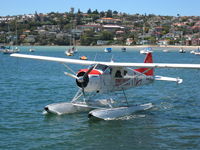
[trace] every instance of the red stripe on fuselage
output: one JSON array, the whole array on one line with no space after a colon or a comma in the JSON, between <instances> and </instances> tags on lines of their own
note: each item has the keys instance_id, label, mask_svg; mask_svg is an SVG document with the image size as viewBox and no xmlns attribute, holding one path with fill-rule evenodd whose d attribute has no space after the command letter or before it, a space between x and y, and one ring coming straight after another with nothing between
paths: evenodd
<instances>
[{"instance_id":1,"label":"red stripe on fuselage","mask_svg":"<svg viewBox=\"0 0 200 150\"><path fill-rule=\"evenodd\" d=\"M93 75L100 75L103 74L99 71L94 69L88 74ZM90 69L81 69L81 71L80 69L78 73L81 72L86 72Z\"/></svg>"}]
</instances>

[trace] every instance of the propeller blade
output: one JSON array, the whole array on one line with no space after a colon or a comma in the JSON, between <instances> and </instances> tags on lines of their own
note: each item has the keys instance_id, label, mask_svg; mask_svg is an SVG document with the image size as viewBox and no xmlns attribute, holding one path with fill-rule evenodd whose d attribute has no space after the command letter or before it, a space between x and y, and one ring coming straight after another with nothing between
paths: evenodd
<instances>
[{"instance_id":1,"label":"propeller blade","mask_svg":"<svg viewBox=\"0 0 200 150\"><path fill-rule=\"evenodd\" d=\"M79 78L77 76L67 72L64 72L65 75L69 76L78 80Z\"/></svg>"},{"instance_id":2,"label":"propeller blade","mask_svg":"<svg viewBox=\"0 0 200 150\"><path fill-rule=\"evenodd\" d=\"M95 65L90 67L86 73L84 74L83 79L97 66L97 64Z\"/></svg>"}]
</instances>

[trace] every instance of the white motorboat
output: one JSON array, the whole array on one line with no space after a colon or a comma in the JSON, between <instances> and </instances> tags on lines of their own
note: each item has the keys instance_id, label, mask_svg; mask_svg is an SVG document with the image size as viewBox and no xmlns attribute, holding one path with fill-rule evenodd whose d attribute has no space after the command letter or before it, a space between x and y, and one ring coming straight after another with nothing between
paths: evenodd
<instances>
[{"instance_id":1,"label":"white motorboat","mask_svg":"<svg viewBox=\"0 0 200 150\"><path fill-rule=\"evenodd\" d=\"M148 48L145 48L141 50L140 49L140 54L143 54L152 53L153 51L151 47L146 47Z\"/></svg>"},{"instance_id":2,"label":"white motorboat","mask_svg":"<svg viewBox=\"0 0 200 150\"><path fill-rule=\"evenodd\" d=\"M112 48L106 48L105 47L104 52L108 53L112 52Z\"/></svg>"},{"instance_id":3,"label":"white motorboat","mask_svg":"<svg viewBox=\"0 0 200 150\"><path fill-rule=\"evenodd\" d=\"M164 49L163 52L168 53L170 51L168 49Z\"/></svg>"},{"instance_id":4,"label":"white motorboat","mask_svg":"<svg viewBox=\"0 0 200 150\"><path fill-rule=\"evenodd\" d=\"M182 48L180 48L179 53L186 53L186 51Z\"/></svg>"},{"instance_id":5,"label":"white motorboat","mask_svg":"<svg viewBox=\"0 0 200 150\"><path fill-rule=\"evenodd\" d=\"M196 50L194 50L190 52L191 54L200 55L200 49L199 48Z\"/></svg>"}]
</instances>

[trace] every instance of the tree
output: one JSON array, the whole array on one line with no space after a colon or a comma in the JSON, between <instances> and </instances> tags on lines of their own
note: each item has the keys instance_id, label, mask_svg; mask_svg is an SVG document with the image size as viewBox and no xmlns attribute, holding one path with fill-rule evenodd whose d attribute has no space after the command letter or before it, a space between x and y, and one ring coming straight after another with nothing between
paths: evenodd
<instances>
[{"instance_id":1,"label":"tree","mask_svg":"<svg viewBox=\"0 0 200 150\"><path fill-rule=\"evenodd\" d=\"M100 33L100 40L113 40L113 33L112 33L108 31L104 31Z\"/></svg>"},{"instance_id":2,"label":"tree","mask_svg":"<svg viewBox=\"0 0 200 150\"><path fill-rule=\"evenodd\" d=\"M98 10L96 8L96 10L91 13L93 14L99 14Z\"/></svg>"},{"instance_id":3,"label":"tree","mask_svg":"<svg viewBox=\"0 0 200 150\"><path fill-rule=\"evenodd\" d=\"M117 11L113 11L113 14L116 15L119 13Z\"/></svg>"},{"instance_id":4,"label":"tree","mask_svg":"<svg viewBox=\"0 0 200 150\"><path fill-rule=\"evenodd\" d=\"M112 10L108 10L106 13L106 17L111 17L112 18L113 17Z\"/></svg>"},{"instance_id":5,"label":"tree","mask_svg":"<svg viewBox=\"0 0 200 150\"><path fill-rule=\"evenodd\" d=\"M80 14L82 13L80 10L79 8L77 13Z\"/></svg>"},{"instance_id":6,"label":"tree","mask_svg":"<svg viewBox=\"0 0 200 150\"><path fill-rule=\"evenodd\" d=\"M100 17L105 17L105 12L103 11L100 12Z\"/></svg>"},{"instance_id":7,"label":"tree","mask_svg":"<svg viewBox=\"0 0 200 150\"><path fill-rule=\"evenodd\" d=\"M88 9L87 14L91 14L92 13L91 9Z\"/></svg>"},{"instance_id":8,"label":"tree","mask_svg":"<svg viewBox=\"0 0 200 150\"><path fill-rule=\"evenodd\" d=\"M82 35L80 39L81 45L91 45L95 43L96 42L94 38L94 32L92 30L88 30L90 31L87 31Z\"/></svg>"}]
</instances>

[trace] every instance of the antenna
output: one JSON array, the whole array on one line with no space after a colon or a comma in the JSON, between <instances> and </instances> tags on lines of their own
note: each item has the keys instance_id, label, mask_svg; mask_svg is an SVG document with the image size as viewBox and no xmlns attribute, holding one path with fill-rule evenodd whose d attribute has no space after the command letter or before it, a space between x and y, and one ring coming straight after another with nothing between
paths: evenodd
<instances>
[{"instance_id":1,"label":"antenna","mask_svg":"<svg viewBox=\"0 0 200 150\"><path fill-rule=\"evenodd\" d=\"M95 62L96 60L97 54L96 52L94 59Z\"/></svg>"},{"instance_id":2,"label":"antenna","mask_svg":"<svg viewBox=\"0 0 200 150\"><path fill-rule=\"evenodd\" d=\"M110 62L114 62L114 58L113 60L114 56L113 54L110 61Z\"/></svg>"}]
</instances>

